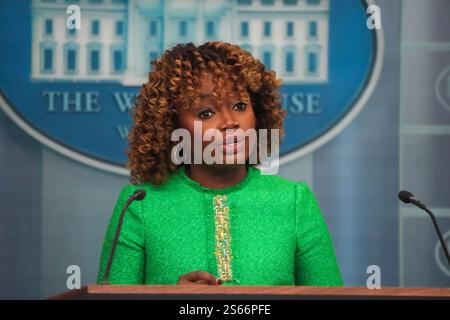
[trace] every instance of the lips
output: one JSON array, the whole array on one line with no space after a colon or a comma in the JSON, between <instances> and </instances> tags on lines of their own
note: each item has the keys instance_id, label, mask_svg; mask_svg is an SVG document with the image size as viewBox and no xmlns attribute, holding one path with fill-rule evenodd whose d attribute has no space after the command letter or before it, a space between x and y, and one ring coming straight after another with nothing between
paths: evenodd
<instances>
[{"instance_id":1,"label":"lips","mask_svg":"<svg viewBox=\"0 0 450 320\"><path fill-rule=\"evenodd\" d=\"M223 145L230 144L238 143L244 140L244 137L237 135L229 135L225 137L224 136Z\"/></svg>"},{"instance_id":2,"label":"lips","mask_svg":"<svg viewBox=\"0 0 450 320\"><path fill-rule=\"evenodd\" d=\"M225 153L230 154L236 153L243 149L244 145L245 144L243 140L235 143L227 144L226 143L223 147L223 149Z\"/></svg>"},{"instance_id":3,"label":"lips","mask_svg":"<svg viewBox=\"0 0 450 320\"><path fill-rule=\"evenodd\" d=\"M242 150L244 146L245 142L243 137L241 136L234 135L232 136L226 136L223 142L224 143L223 148L224 152L227 154L234 154Z\"/></svg>"},{"instance_id":4,"label":"lips","mask_svg":"<svg viewBox=\"0 0 450 320\"><path fill-rule=\"evenodd\" d=\"M231 135L224 137L223 141L219 142L217 145L222 147L222 148L225 153L230 154L236 153L243 149L243 148L245 144L245 140L243 136L234 135Z\"/></svg>"}]
</instances>

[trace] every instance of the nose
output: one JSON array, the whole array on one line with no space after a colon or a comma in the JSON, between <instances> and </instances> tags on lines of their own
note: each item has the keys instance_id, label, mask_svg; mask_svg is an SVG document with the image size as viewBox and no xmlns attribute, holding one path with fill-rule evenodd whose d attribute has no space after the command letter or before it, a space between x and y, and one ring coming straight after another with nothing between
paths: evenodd
<instances>
[{"instance_id":1,"label":"nose","mask_svg":"<svg viewBox=\"0 0 450 320\"><path fill-rule=\"evenodd\" d=\"M233 115L232 111L226 109L221 112L222 115L221 122L219 129L222 131L224 131L228 129L238 129L240 126L239 120Z\"/></svg>"}]
</instances>

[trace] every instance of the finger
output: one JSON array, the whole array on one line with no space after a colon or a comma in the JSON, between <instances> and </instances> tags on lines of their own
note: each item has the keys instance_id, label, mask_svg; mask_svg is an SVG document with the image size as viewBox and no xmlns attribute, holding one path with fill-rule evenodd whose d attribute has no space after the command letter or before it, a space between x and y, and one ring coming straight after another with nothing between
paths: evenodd
<instances>
[{"instance_id":1,"label":"finger","mask_svg":"<svg viewBox=\"0 0 450 320\"><path fill-rule=\"evenodd\" d=\"M203 280L193 281L185 280L185 279L180 281L176 284L179 285L208 285L207 281Z\"/></svg>"},{"instance_id":2,"label":"finger","mask_svg":"<svg viewBox=\"0 0 450 320\"><path fill-rule=\"evenodd\" d=\"M179 281L178 281L177 285L197 285L199 284L193 281L190 281L183 277L180 277Z\"/></svg>"},{"instance_id":3,"label":"finger","mask_svg":"<svg viewBox=\"0 0 450 320\"><path fill-rule=\"evenodd\" d=\"M190 276L186 278L190 280L192 280L191 279L195 281L196 280L204 280L210 285L216 285L217 283L217 278L213 275L207 272L200 270L198 270L188 274Z\"/></svg>"},{"instance_id":4,"label":"finger","mask_svg":"<svg viewBox=\"0 0 450 320\"><path fill-rule=\"evenodd\" d=\"M203 281L199 283L203 285L206 281L206 284L211 285L220 285L221 281L211 274L205 271L200 270L196 270L188 273L181 276L180 279L183 279L182 284L186 284L186 280L194 283L200 281L198 280L202 280Z\"/></svg>"}]
</instances>

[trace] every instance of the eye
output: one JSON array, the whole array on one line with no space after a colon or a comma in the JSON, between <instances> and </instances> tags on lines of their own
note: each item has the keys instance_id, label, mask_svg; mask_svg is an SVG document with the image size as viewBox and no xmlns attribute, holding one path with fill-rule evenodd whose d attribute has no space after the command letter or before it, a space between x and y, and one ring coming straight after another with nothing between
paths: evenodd
<instances>
[{"instance_id":1,"label":"eye","mask_svg":"<svg viewBox=\"0 0 450 320\"><path fill-rule=\"evenodd\" d=\"M201 119L208 119L213 116L214 113L212 109L208 108L202 108L197 114L197 116Z\"/></svg>"},{"instance_id":2,"label":"eye","mask_svg":"<svg viewBox=\"0 0 450 320\"><path fill-rule=\"evenodd\" d=\"M238 102L233 106L233 110L234 109L238 111L244 111L246 109L247 105L243 102Z\"/></svg>"}]
</instances>

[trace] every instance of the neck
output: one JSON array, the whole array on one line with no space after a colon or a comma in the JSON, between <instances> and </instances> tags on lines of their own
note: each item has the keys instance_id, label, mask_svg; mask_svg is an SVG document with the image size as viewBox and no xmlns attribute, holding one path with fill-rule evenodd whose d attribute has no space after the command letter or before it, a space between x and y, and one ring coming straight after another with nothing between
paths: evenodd
<instances>
[{"instance_id":1,"label":"neck","mask_svg":"<svg viewBox=\"0 0 450 320\"><path fill-rule=\"evenodd\" d=\"M234 185L238 183L244 179L247 174L247 170L246 165L226 165L216 166L200 164L194 164L186 167L186 174L190 179L195 181L207 188L215 189L219 189L229 187Z\"/></svg>"}]
</instances>

